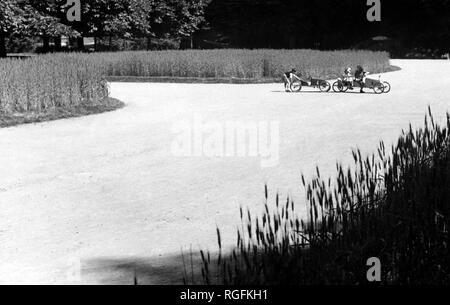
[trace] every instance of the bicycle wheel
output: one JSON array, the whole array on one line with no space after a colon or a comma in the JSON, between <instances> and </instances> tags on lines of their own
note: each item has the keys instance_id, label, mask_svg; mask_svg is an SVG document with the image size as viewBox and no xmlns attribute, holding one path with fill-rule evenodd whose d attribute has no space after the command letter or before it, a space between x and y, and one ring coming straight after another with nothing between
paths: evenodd
<instances>
[{"instance_id":1,"label":"bicycle wheel","mask_svg":"<svg viewBox=\"0 0 450 305\"><path fill-rule=\"evenodd\" d=\"M384 89L384 93L389 93L391 91L391 87L390 83L386 82L383 82Z\"/></svg>"},{"instance_id":2,"label":"bicycle wheel","mask_svg":"<svg viewBox=\"0 0 450 305\"><path fill-rule=\"evenodd\" d=\"M343 87L342 82L336 81L337 82L333 83L332 88L334 92L343 92Z\"/></svg>"},{"instance_id":3,"label":"bicycle wheel","mask_svg":"<svg viewBox=\"0 0 450 305\"><path fill-rule=\"evenodd\" d=\"M297 81L298 82L293 82L291 85L291 90L294 92L298 92L302 90L302 83Z\"/></svg>"},{"instance_id":4,"label":"bicycle wheel","mask_svg":"<svg viewBox=\"0 0 450 305\"><path fill-rule=\"evenodd\" d=\"M383 93L385 89L383 84L381 83L377 84L375 84L373 88L374 92L377 94L381 94Z\"/></svg>"},{"instance_id":5,"label":"bicycle wheel","mask_svg":"<svg viewBox=\"0 0 450 305\"><path fill-rule=\"evenodd\" d=\"M331 90L331 86L329 82L325 81L321 81L323 82L320 82L319 87L320 91L325 92L329 92Z\"/></svg>"}]
</instances>

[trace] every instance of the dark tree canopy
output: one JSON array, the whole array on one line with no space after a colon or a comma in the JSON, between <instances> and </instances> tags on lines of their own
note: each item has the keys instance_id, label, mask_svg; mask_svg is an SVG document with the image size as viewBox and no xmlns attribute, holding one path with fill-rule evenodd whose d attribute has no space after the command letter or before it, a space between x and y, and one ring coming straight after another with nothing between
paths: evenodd
<instances>
[{"instance_id":1,"label":"dark tree canopy","mask_svg":"<svg viewBox=\"0 0 450 305\"><path fill-rule=\"evenodd\" d=\"M366 0L216 0L212 0L207 10L206 16L211 28L227 35L231 45L238 47L255 48L265 47L280 48L318 48L327 49L351 47L364 40L374 36L383 35L398 39L407 44L428 47L449 48L450 34L450 0L381 0L382 16L382 22L369 22L366 17L369 7Z\"/></svg>"},{"instance_id":2,"label":"dark tree canopy","mask_svg":"<svg viewBox=\"0 0 450 305\"><path fill-rule=\"evenodd\" d=\"M204 11L210 0L98 0L82 1L81 10L82 20L78 22L69 22L66 17L67 8L65 0L53 0L49 1L35 0L1 0L0 5L0 45L1 55L5 57L4 43L5 37L13 33L22 35L39 36L44 38L66 36L75 37L79 36L92 37L115 37L124 38L151 37L179 39L190 36L199 29L204 19Z\"/></svg>"},{"instance_id":3,"label":"dark tree canopy","mask_svg":"<svg viewBox=\"0 0 450 305\"><path fill-rule=\"evenodd\" d=\"M27 0L3 0L0 3L0 57L6 57L5 37L13 33L27 36L39 36L46 35L50 36L73 35L75 36L79 34L69 26L65 25L55 16L51 14L51 4L46 4L50 7L40 10L37 9L35 1Z\"/></svg>"},{"instance_id":4,"label":"dark tree canopy","mask_svg":"<svg viewBox=\"0 0 450 305\"><path fill-rule=\"evenodd\" d=\"M66 17L67 0L0 0L0 56L4 56L6 51L4 45L5 37L12 34L39 36L43 38L66 36L75 37L112 37L125 39L158 38L177 40L190 37L190 47L194 46L194 38L198 47L273 48L302 48L335 49L365 47L364 42L375 36L387 36L406 49L416 47L429 48L450 51L450 0L381 0L382 18L381 22L368 22L366 15L369 8L366 0L170 0L90 0L81 2L82 21L78 22L69 22ZM209 40L210 45L200 44Z\"/></svg>"}]
</instances>

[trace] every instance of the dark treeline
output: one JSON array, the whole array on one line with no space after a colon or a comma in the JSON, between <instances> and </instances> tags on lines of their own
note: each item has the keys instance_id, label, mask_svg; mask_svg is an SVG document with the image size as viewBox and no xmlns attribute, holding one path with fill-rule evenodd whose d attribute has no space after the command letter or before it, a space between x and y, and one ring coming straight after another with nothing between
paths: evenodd
<instances>
[{"instance_id":1,"label":"dark treeline","mask_svg":"<svg viewBox=\"0 0 450 305\"><path fill-rule=\"evenodd\" d=\"M71 40L70 46L67 50L85 50L83 38L88 37L94 38L94 42L106 38L110 48L117 39L128 40L138 39L148 41L148 47L152 39L183 40L190 38L197 31L204 22L204 11L210 0L101 0L77 1L55 0L0 0L0 57L5 57L8 50L6 40L12 41L16 40L18 45L25 44L34 45L34 41L28 41L24 39L40 39L42 43L41 52L62 51L61 38L65 37ZM93 49L98 51L96 44Z\"/></svg>"},{"instance_id":2,"label":"dark treeline","mask_svg":"<svg viewBox=\"0 0 450 305\"><path fill-rule=\"evenodd\" d=\"M66 17L68 8L66 0L43 1L39 0L0 0L0 57L6 56L7 49L19 49L22 44L34 45L37 38L41 43L41 51L48 52L52 43L54 51L61 51L61 37L69 37L74 48L84 50L83 37L93 37L95 41L94 50L115 50L169 48L292 48L339 49L349 48L384 49L401 56L415 48L434 50L442 54L450 52L450 0L381 0L381 22L368 22L367 13L370 8L367 0L163 0L99 0L81 1L81 22L69 22ZM373 37L383 37L374 42ZM154 44L163 41L164 45ZM121 44L124 39L127 43Z\"/></svg>"},{"instance_id":3,"label":"dark treeline","mask_svg":"<svg viewBox=\"0 0 450 305\"><path fill-rule=\"evenodd\" d=\"M217 0L213 0L206 11L206 19L210 24L211 28L226 35L230 44L237 47L256 48L310 48L331 49L352 47L374 36L387 36L396 40L406 47L413 47L436 48L448 50L450 45L450 0L381 0L381 22L369 22L367 18L367 12L370 7L365 0Z\"/></svg>"}]
</instances>

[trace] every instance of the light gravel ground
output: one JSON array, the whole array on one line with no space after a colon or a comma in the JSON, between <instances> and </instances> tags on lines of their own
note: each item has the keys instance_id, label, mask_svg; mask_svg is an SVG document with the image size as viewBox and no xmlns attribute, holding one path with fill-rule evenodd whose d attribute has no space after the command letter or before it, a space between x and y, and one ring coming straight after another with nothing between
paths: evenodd
<instances>
[{"instance_id":1,"label":"light gravel ground","mask_svg":"<svg viewBox=\"0 0 450 305\"><path fill-rule=\"evenodd\" d=\"M268 183L272 197L277 190L284 196L291 195L302 209L303 195L300 190L300 174L312 175L317 164L325 175L333 174L336 161L350 162L352 149L359 147L365 152L373 152L382 138L389 145L410 122L415 126L420 126L429 104L440 121L450 107L450 61L396 61L392 63L401 67L401 71L385 74L384 79L391 82L393 89L389 95L319 93L315 91L286 94L280 84L247 85L185 84L151 84L111 83L112 96L125 102L128 107L114 112L80 118L17 127L0 130L0 283L77 283L77 266L80 259L83 270L80 283L131 282L130 270L146 271L148 283L171 283L178 279L175 259L182 247L216 249L215 227L221 227L226 245L233 244L240 205L259 211L263 203L264 183ZM171 130L178 121L191 120L196 113L207 122L239 121L243 122L276 121L280 122L280 158L278 167L261 168L259 158L235 158L175 157L171 152L171 144L175 137Z\"/></svg>"}]
</instances>

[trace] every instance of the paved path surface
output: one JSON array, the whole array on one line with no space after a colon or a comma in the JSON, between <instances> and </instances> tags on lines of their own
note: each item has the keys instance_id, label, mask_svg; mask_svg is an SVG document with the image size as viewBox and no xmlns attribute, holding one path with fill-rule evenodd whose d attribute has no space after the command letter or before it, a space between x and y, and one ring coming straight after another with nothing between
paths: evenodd
<instances>
[{"instance_id":1,"label":"paved path surface","mask_svg":"<svg viewBox=\"0 0 450 305\"><path fill-rule=\"evenodd\" d=\"M222 228L226 245L233 243L240 205L259 210L263 201L263 185L268 182L273 195L277 191L285 195L289 194L301 203L303 196L300 190L300 172L311 175L318 164L324 174L332 174L336 161L350 162L352 148L360 147L365 152L373 151L381 139L390 144L410 122L418 127L430 104L439 121L450 108L450 61L393 61L402 71L387 74L383 77L393 85L389 95L361 94L344 94L309 92L285 94L279 84L249 85L200 85L111 83L112 96L125 102L127 107L118 111L93 116L11 128L0 129L0 283L77 283L79 264L82 268L81 283L128 283L133 272L146 272L148 283L171 283L179 279L175 261L181 247L207 247L214 250L216 242L215 229L217 225ZM175 157L170 147L176 137L172 129L185 120L190 123L196 117L201 117L204 122L224 126L226 122L279 122L279 161L276 167L262 168L260 158L250 157L209 158L205 157Z\"/></svg>"}]
</instances>

